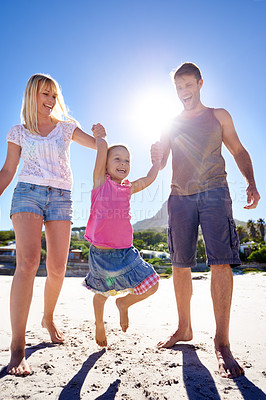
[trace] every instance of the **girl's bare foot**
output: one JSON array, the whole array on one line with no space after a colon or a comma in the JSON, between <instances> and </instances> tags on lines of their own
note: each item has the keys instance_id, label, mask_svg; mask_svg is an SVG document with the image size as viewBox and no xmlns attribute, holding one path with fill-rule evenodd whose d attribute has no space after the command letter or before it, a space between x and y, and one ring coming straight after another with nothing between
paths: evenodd
<instances>
[{"instance_id":1,"label":"girl's bare foot","mask_svg":"<svg viewBox=\"0 0 266 400\"><path fill-rule=\"evenodd\" d=\"M160 341L157 345L158 348L169 348L173 346L178 342L183 341L188 341L192 340L193 336L193 334L191 328L186 329L188 330L182 330L182 331L179 329L168 338L164 341Z\"/></svg>"},{"instance_id":2,"label":"girl's bare foot","mask_svg":"<svg viewBox=\"0 0 266 400\"><path fill-rule=\"evenodd\" d=\"M128 308L124 303L123 297L121 298L117 298L116 300L116 304L118 308L120 316L120 325L122 329L123 332L126 332L128 328L129 324L128 312Z\"/></svg>"},{"instance_id":3,"label":"girl's bare foot","mask_svg":"<svg viewBox=\"0 0 266 400\"><path fill-rule=\"evenodd\" d=\"M95 323L96 329L95 335L95 339L97 344L102 347L106 347L107 345L107 340L105 331L104 322L99 322L101 323Z\"/></svg>"},{"instance_id":4,"label":"girl's bare foot","mask_svg":"<svg viewBox=\"0 0 266 400\"><path fill-rule=\"evenodd\" d=\"M24 349L11 351L11 357L10 362L7 367L7 372L12 375L21 376L25 376L31 374L31 370L27 361L26 361L24 348L22 348Z\"/></svg>"},{"instance_id":5,"label":"girl's bare foot","mask_svg":"<svg viewBox=\"0 0 266 400\"><path fill-rule=\"evenodd\" d=\"M55 343L60 344L64 342L65 341L65 337L63 333L63 332L60 331L54 323L52 319L52 321L45 320L45 318L43 317L41 325L42 325L42 327L47 329L50 335L51 339L52 342Z\"/></svg>"}]
</instances>

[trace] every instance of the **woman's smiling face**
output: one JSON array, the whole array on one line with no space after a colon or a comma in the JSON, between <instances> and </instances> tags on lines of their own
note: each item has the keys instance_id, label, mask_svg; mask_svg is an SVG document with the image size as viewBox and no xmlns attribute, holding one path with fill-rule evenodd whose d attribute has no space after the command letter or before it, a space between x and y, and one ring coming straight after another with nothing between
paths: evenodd
<instances>
[{"instance_id":1,"label":"woman's smiling face","mask_svg":"<svg viewBox=\"0 0 266 400\"><path fill-rule=\"evenodd\" d=\"M52 88L51 86L47 85L42 88L40 90L38 86L37 101L37 115L40 116L50 116L55 105L56 104L57 94Z\"/></svg>"}]
</instances>

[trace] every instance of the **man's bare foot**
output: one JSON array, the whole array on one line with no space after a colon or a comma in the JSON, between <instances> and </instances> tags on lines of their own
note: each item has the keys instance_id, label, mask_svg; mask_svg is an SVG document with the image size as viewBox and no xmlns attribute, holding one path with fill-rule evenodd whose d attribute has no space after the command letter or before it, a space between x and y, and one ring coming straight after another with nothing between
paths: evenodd
<instances>
[{"instance_id":1,"label":"man's bare foot","mask_svg":"<svg viewBox=\"0 0 266 400\"><path fill-rule=\"evenodd\" d=\"M215 343L215 351L218 362L219 373L221 377L226 378L235 378L239 376L244 375L244 371L243 369L238 363L233 356L231 352L229 347L224 345L220 346Z\"/></svg>"},{"instance_id":2,"label":"man's bare foot","mask_svg":"<svg viewBox=\"0 0 266 400\"><path fill-rule=\"evenodd\" d=\"M7 372L12 375L19 376L25 376L31 374L31 370L25 358L25 352L24 348L22 348L24 349L11 351L11 357L10 362L7 367Z\"/></svg>"},{"instance_id":3,"label":"man's bare foot","mask_svg":"<svg viewBox=\"0 0 266 400\"><path fill-rule=\"evenodd\" d=\"M64 342L65 341L65 337L64 335L57 327L54 323L52 319L52 321L48 321L43 317L42 321L41 323L42 327L47 329L50 335L51 339L52 342L55 343L60 344Z\"/></svg>"},{"instance_id":4,"label":"man's bare foot","mask_svg":"<svg viewBox=\"0 0 266 400\"><path fill-rule=\"evenodd\" d=\"M190 328L185 331L182 331L178 329L177 331L164 341L160 341L157 345L158 348L169 348L173 346L178 342L183 341L188 341L192 340L193 336L193 334L191 328Z\"/></svg>"},{"instance_id":5,"label":"man's bare foot","mask_svg":"<svg viewBox=\"0 0 266 400\"><path fill-rule=\"evenodd\" d=\"M97 344L102 347L106 347L107 345L107 340L105 331L104 322L100 323L95 323L96 329L95 335L95 339Z\"/></svg>"},{"instance_id":6,"label":"man's bare foot","mask_svg":"<svg viewBox=\"0 0 266 400\"><path fill-rule=\"evenodd\" d=\"M119 311L120 317L120 325L122 329L123 332L126 332L128 328L129 324L128 312L128 308L124 303L123 297L116 299L116 304Z\"/></svg>"}]
</instances>

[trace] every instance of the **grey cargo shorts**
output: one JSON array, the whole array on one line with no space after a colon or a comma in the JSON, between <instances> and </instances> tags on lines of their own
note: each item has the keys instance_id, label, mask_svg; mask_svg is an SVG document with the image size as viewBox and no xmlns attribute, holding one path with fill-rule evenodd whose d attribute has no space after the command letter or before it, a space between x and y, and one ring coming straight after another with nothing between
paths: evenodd
<instances>
[{"instance_id":1,"label":"grey cargo shorts","mask_svg":"<svg viewBox=\"0 0 266 400\"><path fill-rule=\"evenodd\" d=\"M219 188L188 196L170 195L168 202L168 214L169 218L168 223L168 242L172 265L175 267L192 267L197 264L196 259L198 232L199 224L201 227L205 244L207 258L206 263L210 265L229 264L233 266L242 264L239 257L239 241L234 220L232 214L232 203L228 188Z\"/></svg>"}]
</instances>

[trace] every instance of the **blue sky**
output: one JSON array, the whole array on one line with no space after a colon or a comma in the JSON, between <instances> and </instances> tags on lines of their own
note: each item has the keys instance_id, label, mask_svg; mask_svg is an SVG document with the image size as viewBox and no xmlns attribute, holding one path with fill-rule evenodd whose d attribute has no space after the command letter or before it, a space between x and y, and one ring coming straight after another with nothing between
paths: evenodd
<instances>
[{"instance_id":1,"label":"blue sky","mask_svg":"<svg viewBox=\"0 0 266 400\"><path fill-rule=\"evenodd\" d=\"M36 72L50 73L59 83L71 115L78 120L85 131L89 131L93 123L102 122L107 130L109 143L123 142L129 146L132 156L132 166L129 179L133 180L146 173L150 167L149 150L151 143L159 139L162 125L181 109L169 73L184 61L195 62L201 69L204 81L202 100L206 106L226 108L232 116L239 136L252 158L257 185L262 198L257 210L245 211L245 182L227 149L223 150L233 204L234 217L240 220L266 218L265 152L266 34L265 24L266 0L228 0L218 1L139 0L55 1L51 3L36 0L10 1L1 4L0 20L1 42L1 89L0 104L2 122L0 136L0 165L4 163L7 149L6 135L10 127L20 122L19 118L22 98L27 79ZM71 147L71 162L74 179L73 195L74 203L74 226L85 226L89 215L90 199L95 152L73 143ZM168 198L171 178L171 160L153 185L132 198L132 222L153 216ZM11 229L12 225L9 216L10 203L17 176L0 199L0 230Z\"/></svg>"}]
</instances>

